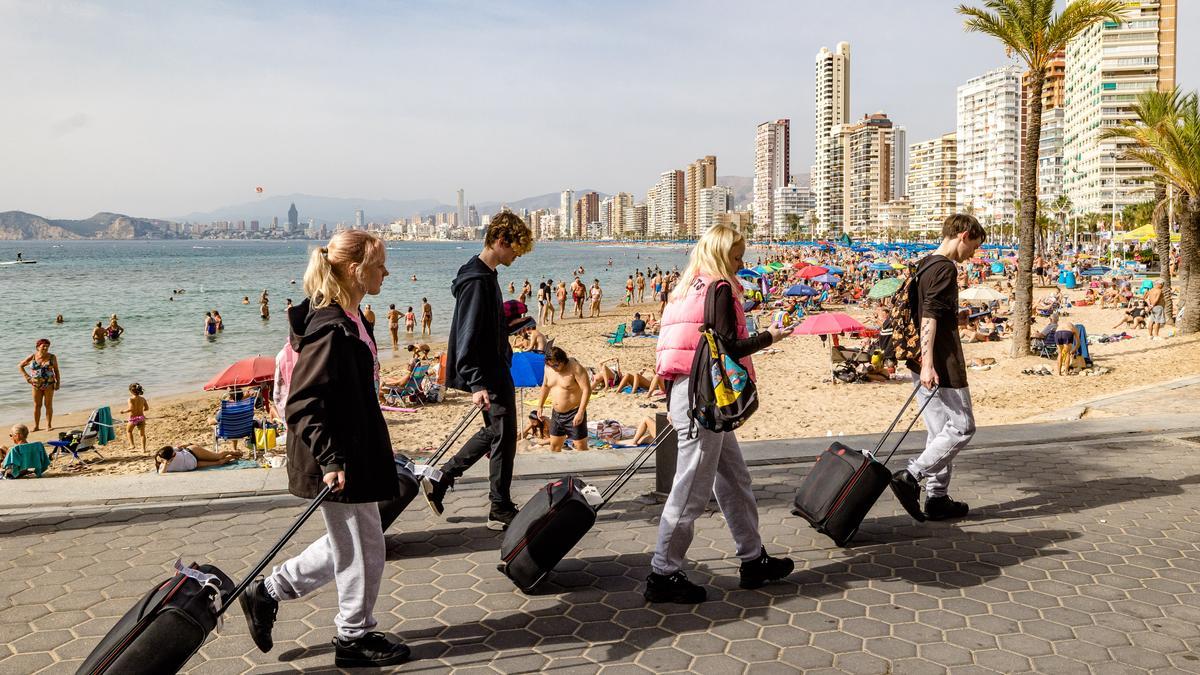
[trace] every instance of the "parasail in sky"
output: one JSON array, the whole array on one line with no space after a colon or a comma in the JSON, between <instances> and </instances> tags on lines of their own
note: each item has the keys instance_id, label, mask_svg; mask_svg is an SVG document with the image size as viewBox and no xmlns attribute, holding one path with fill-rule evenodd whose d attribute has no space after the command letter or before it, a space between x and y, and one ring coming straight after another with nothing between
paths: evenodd
<instances>
[{"instance_id":1,"label":"parasail in sky","mask_svg":"<svg viewBox=\"0 0 1200 675\"><path fill-rule=\"evenodd\" d=\"M255 188L255 192L260 194L264 192L264 188L261 186L259 186Z\"/></svg>"}]
</instances>

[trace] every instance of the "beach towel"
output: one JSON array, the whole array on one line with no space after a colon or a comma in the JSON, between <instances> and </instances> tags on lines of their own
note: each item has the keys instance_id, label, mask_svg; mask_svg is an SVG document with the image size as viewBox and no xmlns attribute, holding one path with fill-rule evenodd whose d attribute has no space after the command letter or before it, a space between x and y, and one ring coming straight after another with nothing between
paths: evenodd
<instances>
[{"instance_id":1,"label":"beach towel","mask_svg":"<svg viewBox=\"0 0 1200 675\"><path fill-rule=\"evenodd\" d=\"M110 407L104 406L97 409L94 416L98 434L97 443L101 445L105 445L110 441L115 440L116 434L113 425L113 420Z\"/></svg>"},{"instance_id":2,"label":"beach towel","mask_svg":"<svg viewBox=\"0 0 1200 675\"><path fill-rule=\"evenodd\" d=\"M1093 364L1088 347L1088 339L1085 327L1081 324L1076 324L1077 334L1075 345L1075 353L1083 357L1088 367L1091 367Z\"/></svg>"},{"instance_id":3,"label":"beach towel","mask_svg":"<svg viewBox=\"0 0 1200 675\"><path fill-rule=\"evenodd\" d=\"M25 471L32 470L39 478L50 465L50 460L42 442L29 442L16 445L9 449L2 466L3 471L6 475L19 476Z\"/></svg>"},{"instance_id":4,"label":"beach towel","mask_svg":"<svg viewBox=\"0 0 1200 675\"><path fill-rule=\"evenodd\" d=\"M247 469L262 468L261 464L252 460L242 459L232 463L209 467L196 470L217 470L240 469Z\"/></svg>"}]
</instances>

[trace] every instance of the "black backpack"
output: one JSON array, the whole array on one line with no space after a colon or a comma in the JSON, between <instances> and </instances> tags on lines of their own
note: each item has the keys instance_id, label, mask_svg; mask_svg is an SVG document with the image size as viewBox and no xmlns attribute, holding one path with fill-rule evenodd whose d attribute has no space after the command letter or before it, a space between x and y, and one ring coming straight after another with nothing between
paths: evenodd
<instances>
[{"instance_id":1,"label":"black backpack","mask_svg":"<svg viewBox=\"0 0 1200 675\"><path fill-rule=\"evenodd\" d=\"M756 387L747 369L729 355L722 338L714 332L716 291L722 284L729 286L728 281L719 281L709 288L705 303L704 322L695 352L689 380L689 416L693 423L712 431L725 432L737 429L755 412L758 406Z\"/></svg>"}]
</instances>

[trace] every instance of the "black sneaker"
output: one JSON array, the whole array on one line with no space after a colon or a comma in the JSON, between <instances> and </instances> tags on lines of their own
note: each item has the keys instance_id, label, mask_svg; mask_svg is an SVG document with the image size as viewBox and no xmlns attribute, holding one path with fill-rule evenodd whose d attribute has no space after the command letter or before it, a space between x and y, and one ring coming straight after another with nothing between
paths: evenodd
<instances>
[{"instance_id":1,"label":"black sneaker","mask_svg":"<svg viewBox=\"0 0 1200 675\"><path fill-rule=\"evenodd\" d=\"M358 639L347 641L339 637L332 640L335 647L335 665L342 668L363 667L375 667L396 665L407 661L410 656L410 649L402 643L394 640L379 632L368 632Z\"/></svg>"},{"instance_id":2,"label":"black sneaker","mask_svg":"<svg viewBox=\"0 0 1200 675\"><path fill-rule=\"evenodd\" d=\"M267 591L264 582L261 577L251 582L238 599L245 616L253 642L264 653L268 653L273 647L272 630L275 623L279 605L278 601L271 597Z\"/></svg>"},{"instance_id":3,"label":"black sneaker","mask_svg":"<svg viewBox=\"0 0 1200 675\"><path fill-rule=\"evenodd\" d=\"M434 514L440 517L444 514L444 509L443 500L448 489L445 483L426 477L422 477L421 482L422 491L430 508Z\"/></svg>"},{"instance_id":4,"label":"black sneaker","mask_svg":"<svg viewBox=\"0 0 1200 675\"><path fill-rule=\"evenodd\" d=\"M925 513L929 520L938 521L965 517L969 511L968 505L963 502L954 501L947 496L941 496L939 497L930 497L926 499L925 508Z\"/></svg>"},{"instance_id":5,"label":"black sneaker","mask_svg":"<svg viewBox=\"0 0 1200 675\"><path fill-rule=\"evenodd\" d=\"M647 578L644 596L647 601L653 603L665 603L696 604L704 602L707 598L706 589L689 581L684 572L680 570L670 575L662 575L652 572Z\"/></svg>"},{"instance_id":6,"label":"black sneaker","mask_svg":"<svg viewBox=\"0 0 1200 675\"><path fill-rule=\"evenodd\" d=\"M496 531L505 531L519 512L513 507L507 510L500 510L492 509L489 514L488 520L486 525L488 529Z\"/></svg>"},{"instance_id":7,"label":"black sneaker","mask_svg":"<svg viewBox=\"0 0 1200 675\"><path fill-rule=\"evenodd\" d=\"M740 587L744 589L754 589L759 588L768 582L780 580L791 574L795 567L794 561L787 558L773 558L768 555L763 547L759 557L753 561L742 563L740 567Z\"/></svg>"},{"instance_id":8,"label":"black sneaker","mask_svg":"<svg viewBox=\"0 0 1200 675\"><path fill-rule=\"evenodd\" d=\"M921 488L918 481L905 469L900 469L893 474L890 484L892 490L898 500L908 513L917 521L922 522L926 521L926 514L921 510L920 497Z\"/></svg>"}]
</instances>

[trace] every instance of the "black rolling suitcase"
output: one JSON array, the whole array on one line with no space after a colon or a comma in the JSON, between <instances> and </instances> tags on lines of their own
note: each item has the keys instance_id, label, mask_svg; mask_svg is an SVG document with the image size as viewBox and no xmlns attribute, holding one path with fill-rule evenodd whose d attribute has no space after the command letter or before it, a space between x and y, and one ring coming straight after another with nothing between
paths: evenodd
<instances>
[{"instance_id":1,"label":"black rolling suitcase","mask_svg":"<svg viewBox=\"0 0 1200 675\"><path fill-rule=\"evenodd\" d=\"M805 519L819 532L828 536L839 546L844 546L851 541L865 517L890 483L891 473L886 466L931 399L927 400L901 435L887 457L881 462L875 458L915 397L918 391L915 387L897 416L869 455L836 442L821 454L803 482L795 499L793 513Z\"/></svg>"},{"instance_id":2,"label":"black rolling suitcase","mask_svg":"<svg viewBox=\"0 0 1200 675\"><path fill-rule=\"evenodd\" d=\"M506 531L501 548L501 562L497 568L525 592L531 592L583 537L594 525L597 513L602 509L654 453L657 445L675 431L668 425L600 494L602 501L593 507L582 493L588 485L575 476L568 476L551 482L541 489L523 506Z\"/></svg>"},{"instance_id":3,"label":"black rolling suitcase","mask_svg":"<svg viewBox=\"0 0 1200 675\"><path fill-rule=\"evenodd\" d=\"M76 672L80 675L97 675L111 673L115 675L159 675L178 672L196 652L218 624L221 616L315 511L331 490L326 486L246 578L237 586L216 566L204 565L186 567L177 561L175 576L157 585L120 619L94 649Z\"/></svg>"},{"instance_id":4,"label":"black rolling suitcase","mask_svg":"<svg viewBox=\"0 0 1200 675\"><path fill-rule=\"evenodd\" d=\"M252 579L256 578L311 515L330 492L326 487L241 584L236 585L224 572L212 565L193 565L186 567L176 562L176 575L156 586L119 620L78 669L79 675L99 675L104 673L157 675L177 672L198 650L220 621L220 617L237 599ZM379 504L382 527L386 531L419 493L419 474L438 461L469 426L480 411L472 406L432 457L425 464L416 464L403 455L395 455L395 463L400 491L397 498Z\"/></svg>"}]
</instances>

